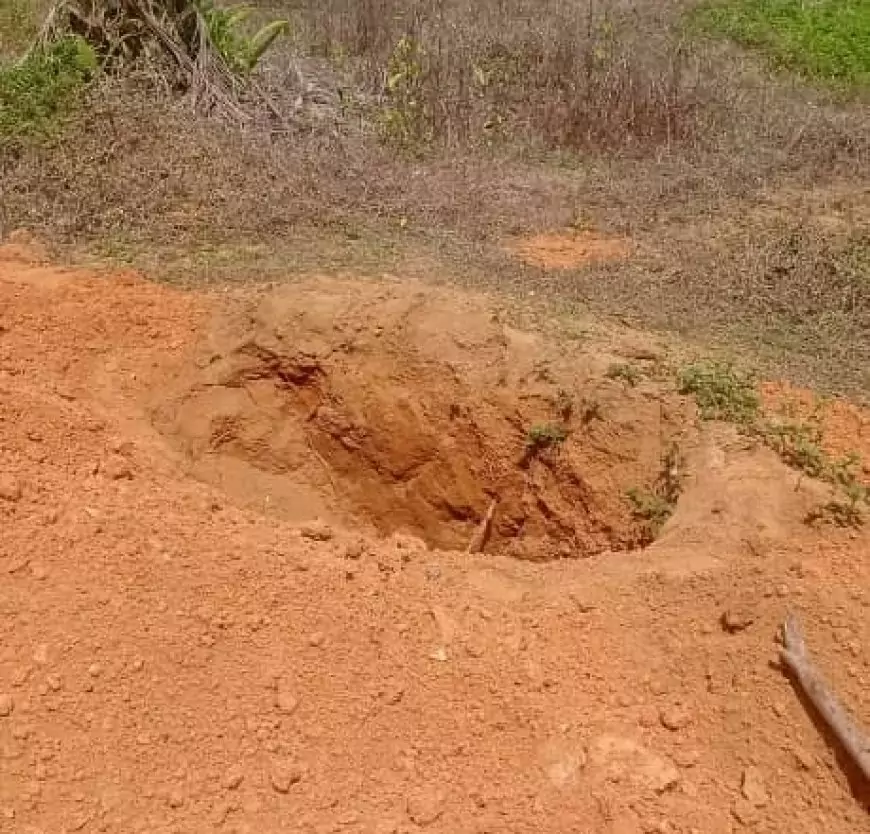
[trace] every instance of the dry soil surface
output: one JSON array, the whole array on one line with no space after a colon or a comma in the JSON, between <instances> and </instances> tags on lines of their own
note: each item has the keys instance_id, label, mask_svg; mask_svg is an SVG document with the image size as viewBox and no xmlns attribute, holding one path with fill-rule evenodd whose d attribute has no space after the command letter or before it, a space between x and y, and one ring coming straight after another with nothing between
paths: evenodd
<instances>
[{"instance_id":1,"label":"dry soil surface","mask_svg":"<svg viewBox=\"0 0 870 834\"><path fill-rule=\"evenodd\" d=\"M802 518L826 493L724 427L698 427L687 405L658 384L656 356L636 388L606 376L615 345L568 347L510 329L478 299L394 282L310 282L247 293L185 293L129 275L88 273L42 265L30 250L6 246L0 265L0 830L24 834L249 832L468 833L722 834L741 831L822 834L868 831L867 794L777 666L777 631L788 609L800 615L813 656L855 715L870 723L870 540L866 531L808 528ZM676 512L653 545L622 496L633 483L655 488L662 459L680 465L683 490ZM482 553L466 554L463 547L493 499L498 501L491 537ZM566 439L529 449L530 426L561 427Z\"/></svg>"}]
</instances>

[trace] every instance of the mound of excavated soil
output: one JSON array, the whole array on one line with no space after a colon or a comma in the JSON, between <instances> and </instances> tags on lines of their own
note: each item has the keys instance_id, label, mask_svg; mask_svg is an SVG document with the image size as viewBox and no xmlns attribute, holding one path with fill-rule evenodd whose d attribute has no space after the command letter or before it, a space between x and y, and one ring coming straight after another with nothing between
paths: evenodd
<instances>
[{"instance_id":1,"label":"mound of excavated soil","mask_svg":"<svg viewBox=\"0 0 870 834\"><path fill-rule=\"evenodd\" d=\"M318 282L250 296L185 294L126 275L74 272L27 261L27 251L0 250L0 832L31 834L63 832L167 833L550 834L737 834L741 832L836 834L868 831L867 794L776 665L776 632L788 609L802 617L811 652L844 701L866 722L870 716L870 567L867 532L807 528L801 519L824 492L724 428L699 432L649 379L632 389L604 378L608 344L562 349L483 317L484 302L419 288ZM684 486L677 510L653 546L536 564L511 558L513 551L582 554L637 544L637 528L619 498L625 484L657 477L662 449L673 440L685 455ZM488 553L433 550L426 542L463 543L492 496L500 500ZM566 441L520 463L530 422L563 421Z\"/></svg>"},{"instance_id":2,"label":"mound of excavated soil","mask_svg":"<svg viewBox=\"0 0 870 834\"><path fill-rule=\"evenodd\" d=\"M382 533L407 532L438 548L464 549L492 500L497 504L490 549L535 559L589 555L606 550L630 549L646 543L646 526L634 517L625 492L632 487L649 487L659 477L667 450L686 434L686 406L649 388L632 389L604 377L592 358L561 356L556 347L506 326L482 306L395 284L375 288L325 280L270 292L242 315L235 312L220 323L192 372L185 370L172 384L173 395L155 409L155 424L184 450L199 474L298 519L312 512L369 524Z\"/></svg>"}]
</instances>

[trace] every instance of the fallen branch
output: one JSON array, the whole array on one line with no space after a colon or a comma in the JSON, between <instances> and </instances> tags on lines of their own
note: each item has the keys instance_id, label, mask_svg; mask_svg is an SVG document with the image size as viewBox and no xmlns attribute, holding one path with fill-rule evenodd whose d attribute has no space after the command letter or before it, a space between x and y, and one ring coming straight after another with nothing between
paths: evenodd
<instances>
[{"instance_id":1,"label":"fallen branch","mask_svg":"<svg viewBox=\"0 0 870 834\"><path fill-rule=\"evenodd\" d=\"M483 519L476 529L466 549L466 553L477 553L482 552L488 540L490 534L493 516L497 505L497 500L493 499Z\"/></svg>"},{"instance_id":2,"label":"fallen branch","mask_svg":"<svg viewBox=\"0 0 870 834\"><path fill-rule=\"evenodd\" d=\"M791 671L805 693L840 743L860 769L866 780L870 781L870 743L867 736L841 705L836 698L809 658L804 639L796 619L789 614L783 629L784 647L781 653L781 659L787 668Z\"/></svg>"}]
</instances>

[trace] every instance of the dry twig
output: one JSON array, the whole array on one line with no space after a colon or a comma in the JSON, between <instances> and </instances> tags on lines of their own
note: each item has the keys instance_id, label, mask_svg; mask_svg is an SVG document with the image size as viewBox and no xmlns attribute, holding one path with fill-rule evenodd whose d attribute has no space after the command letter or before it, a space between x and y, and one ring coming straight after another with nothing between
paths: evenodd
<instances>
[{"instance_id":1,"label":"dry twig","mask_svg":"<svg viewBox=\"0 0 870 834\"><path fill-rule=\"evenodd\" d=\"M781 660L793 674L806 694L837 739L860 769L866 779L870 782L870 743L867 736L841 705L836 698L809 658L804 639L796 619L793 615L789 615L783 628L784 647L781 653Z\"/></svg>"}]
</instances>

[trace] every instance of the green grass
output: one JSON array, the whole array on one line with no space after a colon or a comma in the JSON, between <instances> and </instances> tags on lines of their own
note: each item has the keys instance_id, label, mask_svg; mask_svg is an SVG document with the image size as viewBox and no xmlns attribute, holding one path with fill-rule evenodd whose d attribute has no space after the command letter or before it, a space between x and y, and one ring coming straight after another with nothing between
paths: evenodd
<instances>
[{"instance_id":1,"label":"green grass","mask_svg":"<svg viewBox=\"0 0 870 834\"><path fill-rule=\"evenodd\" d=\"M97 59L92 49L80 38L71 37L59 41L46 50L33 52L23 60L0 66L0 145L26 137L51 134L75 107L86 84L97 69Z\"/></svg>"},{"instance_id":2,"label":"green grass","mask_svg":"<svg viewBox=\"0 0 870 834\"><path fill-rule=\"evenodd\" d=\"M764 51L778 66L796 71L810 78L853 86L870 86L870 2L866 0L709 0L693 13L694 20L708 31L726 36L741 44Z\"/></svg>"}]
</instances>

